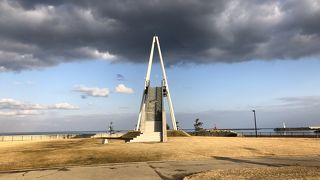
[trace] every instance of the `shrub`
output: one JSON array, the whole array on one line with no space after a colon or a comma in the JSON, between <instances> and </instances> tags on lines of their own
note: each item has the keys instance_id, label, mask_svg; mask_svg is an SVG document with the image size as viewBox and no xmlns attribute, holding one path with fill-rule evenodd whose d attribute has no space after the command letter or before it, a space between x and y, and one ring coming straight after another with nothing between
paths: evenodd
<instances>
[{"instance_id":1,"label":"shrub","mask_svg":"<svg viewBox=\"0 0 320 180\"><path fill-rule=\"evenodd\" d=\"M73 138L90 138L96 134L79 134L72 137Z\"/></svg>"},{"instance_id":2,"label":"shrub","mask_svg":"<svg viewBox=\"0 0 320 180\"><path fill-rule=\"evenodd\" d=\"M201 130L199 131L190 132L189 134L193 136L210 136L227 137L236 137L237 135L238 134L232 131L226 130Z\"/></svg>"},{"instance_id":3,"label":"shrub","mask_svg":"<svg viewBox=\"0 0 320 180\"><path fill-rule=\"evenodd\" d=\"M189 134L184 131L180 130L167 130L167 136L170 137L186 137L191 136Z\"/></svg>"},{"instance_id":4,"label":"shrub","mask_svg":"<svg viewBox=\"0 0 320 180\"><path fill-rule=\"evenodd\" d=\"M123 139L132 139L136 137L142 133L139 131L130 131L120 137Z\"/></svg>"}]
</instances>

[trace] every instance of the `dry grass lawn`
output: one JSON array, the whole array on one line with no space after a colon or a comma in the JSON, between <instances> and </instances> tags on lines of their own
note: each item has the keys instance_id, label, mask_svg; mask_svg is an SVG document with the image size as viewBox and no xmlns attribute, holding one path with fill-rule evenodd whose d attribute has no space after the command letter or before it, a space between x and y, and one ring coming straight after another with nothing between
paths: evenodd
<instances>
[{"instance_id":1,"label":"dry grass lawn","mask_svg":"<svg viewBox=\"0 0 320 180\"><path fill-rule=\"evenodd\" d=\"M147 161L172 160L189 160L208 159L214 156L234 157L245 156L279 156L302 155L320 155L320 139L296 138L254 138L232 137L175 137L169 139L168 143L134 143L128 144L121 140L110 140L110 144L101 144L101 139L81 139L61 140L22 142L0 142L0 171L7 170L31 168L39 168L70 165L80 165L122 162Z\"/></svg>"},{"instance_id":2,"label":"dry grass lawn","mask_svg":"<svg viewBox=\"0 0 320 180\"><path fill-rule=\"evenodd\" d=\"M320 167L308 167L294 166L289 167L278 167L256 168L242 168L223 170L215 170L196 174L185 177L183 180L194 180L225 179L235 179L239 180L256 179L275 180L273 179L290 180L319 180L320 178Z\"/></svg>"}]
</instances>

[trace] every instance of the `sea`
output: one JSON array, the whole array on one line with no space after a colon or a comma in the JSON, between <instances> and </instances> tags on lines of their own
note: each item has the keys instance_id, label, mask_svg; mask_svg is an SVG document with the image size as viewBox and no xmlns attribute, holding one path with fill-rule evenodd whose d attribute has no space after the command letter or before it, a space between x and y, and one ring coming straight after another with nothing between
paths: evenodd
<instances>
[{"instance_id":1,"label":"sea","mask_svg":"<svg viewBox=\"0 0 320 180\"><path fill-rule=\"evenodd\" d=\"M41 135L60 134L90 134L105 133L109 133L108 131L104 130L98 130L94 131L53 131L33 132L0 132L0 136L5 136L24 135ZM309 130L289 131L274 131L274 128L258 128L257 131L258 135L319 135L319 133L316 133L315 130ZM245 135L255 135L255 131L254 129L246 128L248 129L242 128L244 129L229 129L231 130L238 133L238 134ZM120 133L125 133L131 130L116 130L113 132ZM195 130L193 129L181 129L186 131L187 132L191 132Z\"/></svg>"}]
</instances>

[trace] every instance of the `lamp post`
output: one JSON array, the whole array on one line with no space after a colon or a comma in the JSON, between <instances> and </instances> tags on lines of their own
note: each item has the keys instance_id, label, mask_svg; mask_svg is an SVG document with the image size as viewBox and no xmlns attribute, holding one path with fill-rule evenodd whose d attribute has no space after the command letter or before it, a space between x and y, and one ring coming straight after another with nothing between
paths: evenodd
<instances>
[{"instance_id":1,"label":"lamp post","mask_svg":"<svg viewBox=\"0 0 320 180\"><path fill-rule=\"evenodd\" d=\"M257 131L256 118L256 111L254 110L251 111L254 113L254 117L255 131L255 135L257 138L258 134L257 136Z\"/></svg>"}]
</instances>

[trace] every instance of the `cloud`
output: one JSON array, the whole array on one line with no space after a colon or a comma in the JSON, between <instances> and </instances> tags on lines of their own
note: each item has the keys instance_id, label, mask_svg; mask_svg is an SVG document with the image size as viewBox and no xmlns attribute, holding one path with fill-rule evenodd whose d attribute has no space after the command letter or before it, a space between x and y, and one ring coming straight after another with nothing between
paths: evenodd
<instances>
[{"instance_id":1,"label":"cloud","mask_svg":"<svg viewBox=\"0 0 320 180\"><path fill-rule=\"evenodd\" d=\"M74 92L78 92L82 93L81 96L82 99L86 99L88 96L95 97L108 97L110 93L109 89L108 88L90 87L83 86L81 85L73 90ZM130 94L134 93L133 89L128 87L123 84L119 84L115 89L116 92L119 93Z\"/></svg>"},{"instance_id":2,"label":"cloud","mask_svg":"<svg viewBox=\"0 0 320 180\"><path fill-rule=\"evenodd\" d=\"M256 109L257 123L258 127L267 128L282 127L282 123L285 122L288 127L302 127L315 126L319 125L320 113L319 109L320 107L320 96L315 95L313 96L302 96L282 97L277 99L276 104L271 105L259 106L253 107ZM204 122L204 127L209 128L213 128L215 123L218 128L254 128L254 123L253 118L252 107L243 107L241 108L232 110L230 109L215 109L199 112L176 112L176 120L179 121L183 128L193 128L193 124L196 118L200 118L201 121ZM170 125L171 121L169 114L167 114L167 120Z\"/></svg>"},{"instance_id":3,"label":"cloud","mask_svg":"<svg viewBox=\"0 0 320 180\"><path fill-rule=\"evenodd\" d=\"M93 114L71 115L54 115L46 117L47 116L27 116L23 118L15 117L10 117L13 119L9 122L7 116L0 117L0 130L2 133L9 132L37 132L60 131L98 131L96 130L106 131L109 122L112 121L114 125L115 130L133 130L136 125L137 113L117 113L107 114ZM90 123L87 122L90 120Z\"/></svg>"},{"instance_id":4,"label":"cloud","mask_svg":"<svg viewBox=\"0 0 320 180\"><path fill-rule=\"evenodd\" d=\"M314 108L319 108L320 106L320 96L302 96L298 97L284 97L277 99L279 100L283 103L282 106L287 107L295 107Z\"/></svg>"},{"instance_id":5,"label":"cloud","mask_svg":"<svg viewBox=\"0 0 320 180\"><path fill-rule=\"evenodd\" d=\"M7 70L4 66L0 66L0 72L6 72Z\"/></svg>"},{"instance_id":6,"label":"cloud","mask_svg":"<svg viewBox=\"0 0 320 180\"><path fill-rule=\"evenodd\" d=\"M53 106L50 106L50 109L61 109L68 110L79 109L79 107L72 105L68 103L56 103L58 104L54 104Z\"/></svg>"},{"instance_id":7,"label":"cloud","mask_svg":"<svg viewBox=\"0 0 320 180\"><path fill-rule=\"evenodd\" d=\"M115 88L117 93L131 94L134 93L133 89L128 87L123 84L120 84Z\"/></svg>"},{"instance_id":8,"label":"cloud","mask_svg":"<svg viewBox=\"0 0 320 180\"><path fill-rule=\"evenodd\" d=\"M23 106L22 103L13 99L7 98L3 98L5 99L0 99L0 108L2 109L6 109L21 108Z\"/></svg>"},{"instance_id":9,"label":"cloud","mask_svg":"<svg viewBox=\"0 0 320 180\"><path fill-rule=\"evenodd\" d=\"M4 99L0 99L0 109L11 109L28 110L41 110L48 109L48 106L44 105L37 104L33 104L21 102L10 98L2 98Z\"/></svg>"},{"instance_id":10,"label":"cloud","mask_svg":"<svg viewBox=\"0 0 320 180\"><path fill-rule=\"evenodd\" d=\"M32 81L16 81L12 83L15 85L21 85L30 86L36 84Z\"/></svg>"},{"instance_id":11,"label":"cloud","mask_svg":"<svg viewBox=\"0 0 320 180\"><path fill-rule=\"evenodd\" d=\"M194 113L186 112L176 112L176 119L183 129L194 129L193 125L196 118L200 118L200 121L204 123L204 128L213 128L216 124L217 128L254 128L253 114L250 108L245 110L212 110ZM282 127L284 121L288 127L302 127L315 126L319 125L320 110L316 109L307 109L303 108L291 109L277 108L279 109L257 109L256 113L257 121L257 128L271 128ZM167 122L171 127L171 118L167 115Z\"/></svg>"},{"instance_id":12,"label":"cloud","mask_svg":"<svg viewBox=\"0 0 320 180\"><path fill-rule=\"evenodd\" d=\"M10 117L15 116L22 117L32 115L37 115L42 114L38 111L34 110L20 110L16 111L0 111L0 116L5 116Z\"/></svg>"},{"instance_id":13,"label":"cloud","mask_svg":"<svg viewBox=\"0 0 320 180\"><path fill-rule=\"evenodd\" d=\"M159 35L166 64L170 65L188 63L204 64L220 62L229 63L258 60L298 59L312 57L319 57L320 51L320 2L312 0L256 1L246 1L242 0L228 1L220 0L210 1L178 0L172 1L142 0L134 1L99 0L87 1L83 0L71 1L46 1L2 0L0 4L0 71L16 71L42 68L56 65L60 63L98 59L121 62L146 63L153 34Z\"/></svg>"},{"instance_id":14,"label":"cloud","mask_svg":"<svg viewBox=\"0 0 320 180\"><path fill-rule=\"evenodd\" d=\"M91 47L82 47L78 49L76 49L77 53L78 54L83 56L84 57L92 58L94 59L111 60L116 58L116 56L111 54L108 52L106 52L100 51Z\"/></svg>"},{"instance_id":15,"label":"cloud","mask_svg":"<svg viewBox=\"0 0 320 180\"><path fill-rule=\"evenodd\" d=\"M84 99L88 96L97 97L109 97L107 96L111 93L110 92L108 88L104 88L92 87L81 86L72 91L84 93L80 96Z\"/></svg>"},{"instance_id":16,"label":"cloud","mask_svg":"<svg viewBox=\"0 0 320 180\"><path fill-rule=\"evenodd\" d=\"M35 104L23 102L9 98L2 98L4 99L0 99L0 109L3 111L0 111L0 116L19 116L32 115L36 115L41 114L39 110L53 110L57 109L66 110L72 110L79 109L79 107L72 105L68 103L59 103L52 105L47 105Z\"/></svg>"}]
</instances>

